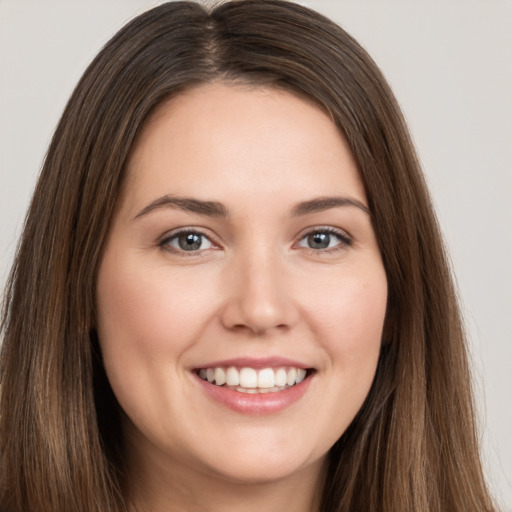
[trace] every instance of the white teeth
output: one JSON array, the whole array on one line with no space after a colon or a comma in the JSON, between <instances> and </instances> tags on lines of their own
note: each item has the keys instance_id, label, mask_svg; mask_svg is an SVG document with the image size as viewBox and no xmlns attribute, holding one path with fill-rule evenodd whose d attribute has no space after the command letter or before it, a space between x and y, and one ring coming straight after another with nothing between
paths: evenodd
<instances>
[{"instance_id":1,"label":"white teeth","mask_svg":"<svg viewBox=\"0 0 512 512\"><path fill-rule=\"evenodd\" d=\"M215 368L214 374L215 380L216 385L220 385L219 386L223 385L226 381L226 376L225 371L221 368L217 367L219 368Z\"/></svg>"},{"instance_id":2,"label":"white teeth","mask_svg":"<svg viewBox=\"0 0 512 512\"><path fill-rule=\"evenodd\" d=\"M275 386L280 387L284 387L287 383L287 373L285 369L283 368L279 368L275 373Z\"/></svg>"},{"instance_id":3,"label":"white teeth","mask_svg":"<svg viewBox=\"0 0 512 512\"><path fill-rule=\"evenodd\" d=\"M256 388L258 381L258 376L256 371L252 368L242 368L240 372L240 386L246 388Z\"/></svg>"},{"instance_id":4,"label":"white teeth","mask_svg":"<svg viewBox=\"0 0 512 512\"><path fill-rule=\"evenodd\" d=\"M238 386L240 383L240 378L239 373L237 369L233 367L229 367L227 370L226 375L227 386Z\"/></svg>"},{"instance_id":5,"label":"white teeth","mask_svg":"<svg viewBox=\"0 0 512 512\"><path fill-rule=\"evenodd\" d=\"M299 368L297 371L296 384L298 384L303 381L306 376L306 370Z\"/></svg>"},{"instance_id":6,"label":"white teeth","mask_svg":"<svg viewBox=\"0 0 512 512\"><path fill-rule=\"evenodd\" d=\"M275 385L275 375L273 369L269 368L259 370L258 375L258 388L273 388Z\"/></svg>"},{"instance_id":7,"label":"white teeth","mask_svg":"<svg viewBox=\"0 0 512 512\"><path fill-rule=\"evenodd\" d=\"M231 367L226 368L220 367L201 369L198 372L199 377L218 386L225 385L240 392L255 393L277 392L288 388L303 381L307 374L307 370L302 368L287 367L255 369L248 367L241 368Z\"/></svg>"},{"instance_id":8,"label":"white teeth","mask_svg":"<svg viewBox=\"0 0 512 512\"><path fill-rule=\"evenodd\" d=\"M295 384L296 381L297 371L295 368L291 368L287 373L287 384L291 386L291 385Z\"/></svg>"}]
</instances>

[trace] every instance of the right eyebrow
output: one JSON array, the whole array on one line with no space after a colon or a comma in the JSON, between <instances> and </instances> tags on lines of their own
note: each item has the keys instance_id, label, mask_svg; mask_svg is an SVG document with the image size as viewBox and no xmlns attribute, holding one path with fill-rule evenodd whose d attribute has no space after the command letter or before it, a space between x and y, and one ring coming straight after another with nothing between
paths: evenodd
<instances>
[{"instance_id":1,"label":"right eyebrow","mask_svg":"<svg viewBox=\"0 0 512 512\"><path fill-rule=\"evenodd\" d=\"M207 216L224 217L228 217L228 209L221 203L213 201L204 201L186 197L179 197L166 195L157 199L149 204L140 211L137 214L132 220L135 220L152 212L164 208L172 208Z\"/></svg>"},{"instance_id":2,"label":"right eyebrow","mask_svg":"<svg viewBox=\"0 0 512 512\"><path fill-rule=\"evenodd\" d=\"M355 207L367 214L370 215L369 208L359 200L352 197L344 196L334 196L330 197L321 197L296 204L292 211L292 216L300 216L323 211L333 208L349 206Z\"/></svg>"}]
</instances>

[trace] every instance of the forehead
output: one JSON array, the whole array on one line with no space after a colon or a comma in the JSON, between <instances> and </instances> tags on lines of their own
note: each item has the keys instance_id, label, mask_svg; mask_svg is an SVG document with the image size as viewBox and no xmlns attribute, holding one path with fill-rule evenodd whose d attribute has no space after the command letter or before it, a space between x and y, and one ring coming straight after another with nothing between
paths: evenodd
<instances>
[{"instance_id":1,"label":"forehead","mask_svg":"<svg viewBox=\"0 0 512 512\"><path fill-rule=\"evenodd\" d=\"M128 166L127 192L143 200L157 193L190 194L191 189L204 200L233 193L250 197L257 192L272 194L280 193L283 199L288 195L296 201L298 195L307 195L308 190L318 195L329 195L348 192L364 201L364 191L354 159L345 140L329 116L316 104L289 92L274 88L252 87L221 83L213 83L199 86L184 92L161 105L146 123L132 150Z\"/></svg>"}]
</instances>

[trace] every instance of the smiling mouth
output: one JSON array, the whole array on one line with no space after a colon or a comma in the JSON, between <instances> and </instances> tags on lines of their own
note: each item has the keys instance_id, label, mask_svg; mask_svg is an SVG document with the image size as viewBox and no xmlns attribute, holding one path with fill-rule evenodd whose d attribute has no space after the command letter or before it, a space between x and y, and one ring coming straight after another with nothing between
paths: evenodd
<instances>
[{"instance_id":1,"label":"smiling mouth","mask_svg":"<svg viewBox=\"0 0 512 512\"><path fill-rule=\"evenodd\" d=\"M312 373L313 369L308 369L293 367L266 368L256 369L248 367L236 368L238 367L215 367L211 368L203 368L196 370L199 377L213 385L230 389L240 392L252 394L280 392L293 387L300 383Z\"/></svg>"}]
</instances>

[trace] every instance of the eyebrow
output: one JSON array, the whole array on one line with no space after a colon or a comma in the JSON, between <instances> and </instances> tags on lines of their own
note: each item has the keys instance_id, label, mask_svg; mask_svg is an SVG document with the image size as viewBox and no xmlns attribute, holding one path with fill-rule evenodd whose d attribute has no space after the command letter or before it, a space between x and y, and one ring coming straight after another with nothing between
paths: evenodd
<instances>
[{"instance_id":1,"label":"eyebrow","mask_svg":"<svg viewBox=\"0 0 512 512\"><path fill-rule=\"evenodd\" d=\"M334 196L330 197L322 197L299 203L292 208L292 216L301 216L313 213L324 211L332 208L348 206L352 206L357 208L369 215L370 213L368 207L360 201L354 198L342 196Z\"/></svg>"},{"instance_id":2,"label":"eyebrow","mask_svg":"<svg viewBox=\"0 0 512 512\"><path fill-rule=\"evenodd\" d=\"M140 211L133 219L134 220L150 213L163 208L173 208L202 215L207 216L224 217L228 217L228 212L225 206L221 203L213 201L204 201L191 198L181 197L177 197L166 195L155 200Z\"/></svg>"},{"instance_id":3,"label":"eyebrow","mask_svg":"<svg viewBox=\"0 0 512 512\"><path fill-rule=\"evenodd\" d=\"M227 218L229 214L228 210L222 203L214 201L206 201L185 197L179 197L167 195L159 198L152 202L141 210L133 219L134 220L146 215L156 210L164 208L173 208L206 216ZM298 203L292 209L292 216L303 216L308 214L315 213L338 207L350 206L358 208L369 215L369 210L367 206L360 201L354 198L342 196L333 196L331 197L321 197Z\"/></svg>"}]
</instances>

